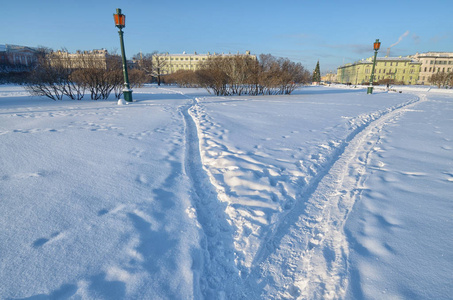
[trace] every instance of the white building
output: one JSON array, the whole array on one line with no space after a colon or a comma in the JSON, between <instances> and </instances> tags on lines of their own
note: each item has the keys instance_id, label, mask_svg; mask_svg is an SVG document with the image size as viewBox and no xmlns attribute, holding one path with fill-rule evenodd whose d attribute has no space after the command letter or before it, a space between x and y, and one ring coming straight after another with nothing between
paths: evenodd
<instances>
[{"instance_id":1,"label":"white building","mask_svg":"<svg viewBox=\"0 0 453 300\"><path fill-rule=\"evenodd\" d=\"M420 84L430 84L429 79L432 75L436 73L443 72L448 73L453 72L453 52L429 52L425 53L417 53L409 57L417 60L421 63L421 67L417 83Z\"/></svg>"}]
</instances>

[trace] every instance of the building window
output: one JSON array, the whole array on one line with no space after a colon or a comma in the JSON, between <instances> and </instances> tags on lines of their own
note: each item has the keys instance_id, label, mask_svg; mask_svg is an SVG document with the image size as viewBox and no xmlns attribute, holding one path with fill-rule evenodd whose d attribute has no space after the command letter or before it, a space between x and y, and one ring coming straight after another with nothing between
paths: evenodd
<instances>
[{"instance_id":1,"label":"building window","mask_svg":"<svg viewBox=\"0 0 453 300\"><path fill-rule=\"evenodd\" d=\"M432 65L434 63L431 59L430 64Z\"/></svg>"}]
</instances>

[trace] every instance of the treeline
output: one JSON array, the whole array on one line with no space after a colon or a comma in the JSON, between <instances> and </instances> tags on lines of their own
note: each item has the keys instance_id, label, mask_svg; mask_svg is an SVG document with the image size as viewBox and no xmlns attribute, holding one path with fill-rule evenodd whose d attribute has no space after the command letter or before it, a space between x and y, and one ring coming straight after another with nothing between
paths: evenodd
<instances>
[{"instance_id":1,"label":"treeline","mask_svg":"<svg viewBox=\"0 0 453 300\"><path fill-rule=\"evenodd\" d=\"M129 80L132 87L140 86L156 78L159 85L161 81L168 84L177 84L184 87L199 87L204 88L212 94L221 96L236 95L267 95L290 94L300 85L310 82L312 76L300 63L296 63L284 58L278 58L269 54L260 55L258 59L245 55L214 56L202 63L197 71L181 70L168 75L162 75L165 68L165 60L153 59L153 54L144 56L140 54L140 59L135 59L134 68L128 68ZM88 94L92 100L107 99L113 94L117 99L121 97L124 83L121 57L117 55L96 56L89 52L79 53L74 60L66 51L60 51L56 53L49 49L44 48L39 51L36 62L31 71L27 72L25 83L26 88L32 95L45 96L54 100L60 100L66 97L79 101Z\"/></svg>"},{"instance_id":2,"label":"treeline","mask_svg":"<svg viewBox=\"0 0 453 300\"><path fill-rule=\"evenodd\" d=\"M30 71L34 66L27 66L19 63L15 64L10 64L7 60L0 62L0 84L10 83L17 84L22 84L26 83L29 78Z\"/></svg>"},{"instance_id":3,"label":"treeline","mask_svg":"<svg viewBox=\"0 0 453 300\"><path fill-rule=\"evenodd\" d=\"M88 54L80 54L76 60L71 59L67 56L61 55L56 55L52 52L48 51L40 51L36 65L30 73L26 85L27 90L33 95L44 96L54 100L61 100L64 95L74 100L80 100L88 93L92 100L106 99L113 93L118 100L122 94L122 90L124 83L121 59L119 55L109 55L104 59ZM143 71L134 69L129 71L129 78L132 86L137 86L141 85L146 81L146 77Z\"/></svg>"},{"instance_id":4,"label":"treeline","mask_svg":"<svg viewBox=\"0 0 453 300\"><path fill-rule=\"evenodd\" d=\"M231 56L219 56L210 58L196 71L183 70L165 76L165 83L175 83L181 86L188 87L196 86L205 88L211 93L219 96L238 95L248 94L249 95L266 95L291 94L296 88L302 84L310 82L311 76L309 72L299 63L293 62L285 58L277 58L269 54L265 55L261 54L258 61L248 56L235 55Z\"/></svg>"}]
</instances>

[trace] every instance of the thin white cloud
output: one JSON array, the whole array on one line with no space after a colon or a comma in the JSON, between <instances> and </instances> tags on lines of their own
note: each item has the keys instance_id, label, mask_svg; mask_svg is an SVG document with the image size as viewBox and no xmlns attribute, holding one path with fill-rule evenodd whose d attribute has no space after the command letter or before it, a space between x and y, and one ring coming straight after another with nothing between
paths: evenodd
<instances>
[{"instance_id":1,"label":"thin white cloud","mask_svg":"<svg viewBox=\"0 0 453 300\"><path fill-rule=\"evenodd\" d=\"M437 43L445 39L448 39L449 37L449 35L445 34L444 35L438 36L437 35L431 38L430 39L431 42L433 43Z\"/></svg>"}]
</instances>

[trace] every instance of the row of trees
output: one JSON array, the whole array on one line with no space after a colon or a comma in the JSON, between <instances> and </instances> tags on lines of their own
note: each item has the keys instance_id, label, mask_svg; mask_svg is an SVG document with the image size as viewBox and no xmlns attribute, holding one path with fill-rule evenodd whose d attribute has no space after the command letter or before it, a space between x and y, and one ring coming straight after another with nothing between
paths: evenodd
<instances>
[{"instance_id":1,"label":"row of trees","mask_svg":"<svg viewBox=\"0 0 453 300\"><path fill-rule=\"evenodd\" d=\"M258 60L253 57L241 55L213 56L201 64L197 71L181 70L169 75L163 75L166 61L160 58L158 53L144 54L139 54L134 57L136 63L134 68L129 70L129 79L132 87L139 86L156 78L158 85L162 82L173 83L186 87L201 87L216 95L265 95L290 94L300 85L311 81L311 75L300 63L296 63L284 58L277 58L269 54L261 55ZM122 66L120 56L116 55L109 55L100 57L89 53L80 53L76 58L65 55L65 51L54 53L47 49L41 49L38 58L35 68L31 71L26 87L32 95L46 96L54 100L59 100L66 96L72 99L80 100L88 93L93 100L106 99L113 93L118 99L122 94L123 82Z\"/></svg>"},{"instance_id":2,"label":"row of trees","mask_svg":"<svg viewBox=\"0 0 453 300\"><path fill-rule=\"evenodd\" d=\"M218 56L210 58L203 63L197 71L180 71L165 76L166 83L174 83L184 86L196 86L205 88L212 94L224 96L231 95L265 95L290 94L301 84L308 83L311 79L311 75L300 63L296 63L284 58L277 58L269 54L259 56L259 61L249 56L236 55L228 56Z\"/></svg>"},{"instance_id":3,"label":"row of trees","mask_svg":"<svg viewBox=\"0 0 453 300\"><path fill-rule=\"evenodd\" d=\"M35 68L31 71L26 87L32 95L45 96L55 100L60 100L65 96L75 100L81 100L88 92L92 100L107 99L113 92L117 99L121 96L124 82L123 78L121 58L117 55L107 55L102 61L96 56L88 54L82 54L78 55L76 60L72 59L68 56L60 55L55 54L46 49L41 49L38 55L38 59ZM143 84L146 80L145 72L133 68L128 75L132 86L138 86Z\"/></svg>"}]
</instances>

